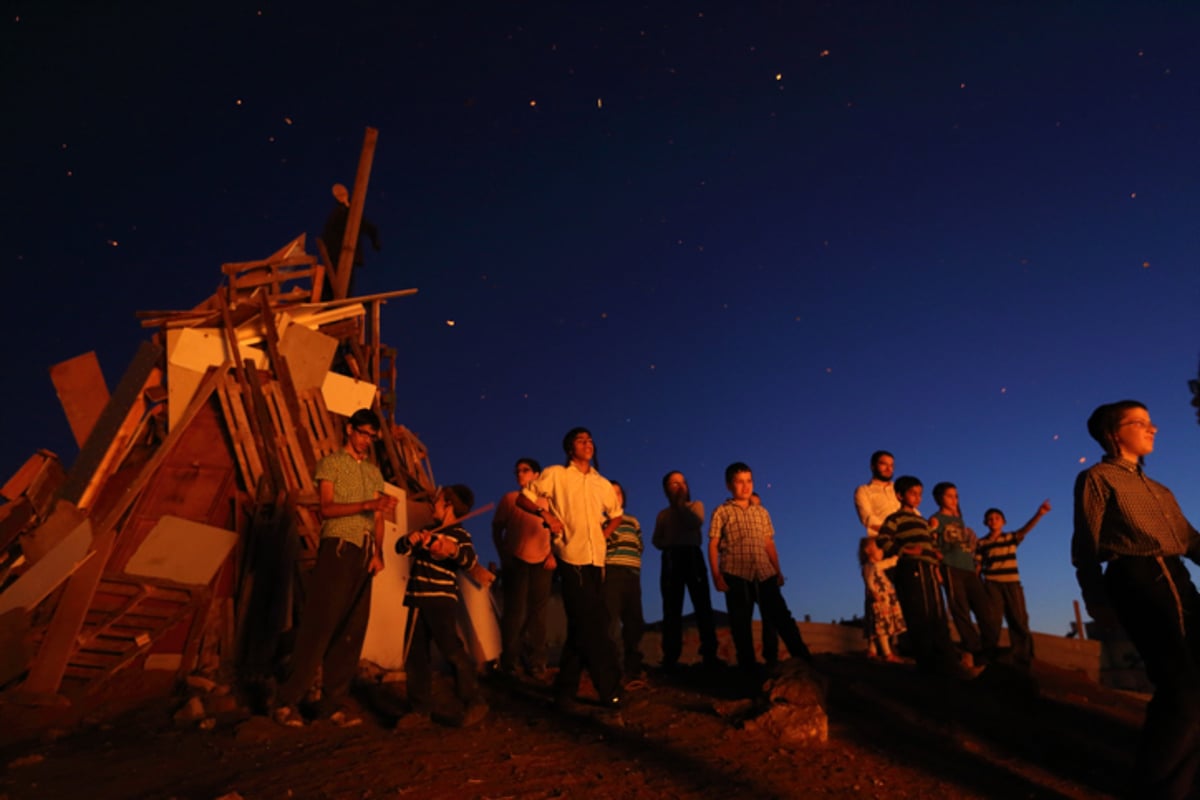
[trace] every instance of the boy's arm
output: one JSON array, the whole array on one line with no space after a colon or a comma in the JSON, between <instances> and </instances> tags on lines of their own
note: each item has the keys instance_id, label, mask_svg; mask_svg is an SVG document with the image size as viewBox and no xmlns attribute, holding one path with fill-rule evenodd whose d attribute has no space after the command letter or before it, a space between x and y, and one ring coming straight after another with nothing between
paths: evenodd
<instances>
[{"instance_id":1,"label":"boy's arm","mask_svg":"<svg viewBox=\"0 0 1200 800\"><path fill-rule=\"evenodd\" d=\"M766 550L769 561L775 572L777 584L781 586L785 584L785 578L782 572L779 561L776 547L773 538L769 538L766 543Z\"/></svg>"},{"instance_id":2,"label":"boy's arm","mask_svg":"<svg viewBox=\"0 0 1200 800\"><path fill-rule=\"evenodd\" d=\"M1032 529L1033 529L1043 516L1051 510L1051 505L1047 498L1039 507L1032 518L1021 528L1013 534L1019 544Z\"/></svg>"},{"instance_id":3,"label":"boy's arm","mask_svg":"<svg viewBox=\"0 0 1200 800\"><path fill-rule=\"evenodd\" d=\"M728 592L728 587L719 569L719 537L710 537L708 551L709 562L710 568L713 578L714 587L721 592Z\"/></svg>"}]
</instances>

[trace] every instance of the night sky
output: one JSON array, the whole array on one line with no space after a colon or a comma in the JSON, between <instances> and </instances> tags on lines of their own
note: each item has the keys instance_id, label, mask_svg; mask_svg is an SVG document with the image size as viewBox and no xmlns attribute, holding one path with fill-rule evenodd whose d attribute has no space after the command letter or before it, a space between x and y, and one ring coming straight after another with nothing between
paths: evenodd
<instances>
[{"instance_id":1,"label":"night sky","mask_svg":"<svg viewBox=\"0 0 1200 800\"><path fill-rule=\"evenodd\" d=\"M428 445L437 481L470 483L482 505L513 487L512 464L519 455L560 463L560 437L575 424L593 430L602 473L623 483L648 540L643 583L647 619L659 619L658 558L648 542L666 470L681 469L709 510L724 498L723 467L746 460L773 519L792 613L825 622L863 611L852 494L877 447L895 452L898 472L924 480L928 515L934 482L956 482L967 522L981 534L983 510L999 505L1015 529L1048 497L1054 507L1018 552L1034 630L1065 634L1078 593L1068 555L1073 477L1101 455L1083 425L1096 404L1131 397L1146 402L1161 432L1147 472L1174 489L1190 519L1200 520L1196 459L1200 438L1186 384L1199 355L1196 189L1200 184L1200 6L1174 2L773 2L674 4L498 2L474 4L269 2L189 4L13 2L0 26L0 170L6 195L0 253L9 285L1 324L7 351L0 482L40 447L71 463L77 454L46 371L54 363L95 349L112 388L145 338L134 311L190 308L216 291L222 263L265 257L300 233L319 234L337 181L351 185L366 125L380 130L365 213L381 230L383 251L367 253L356 292L420 289L385 306L383 338L402 352L398 418ZM485 559L494 558L486 517L471 527Z\"/></svg>"}]
</instances>

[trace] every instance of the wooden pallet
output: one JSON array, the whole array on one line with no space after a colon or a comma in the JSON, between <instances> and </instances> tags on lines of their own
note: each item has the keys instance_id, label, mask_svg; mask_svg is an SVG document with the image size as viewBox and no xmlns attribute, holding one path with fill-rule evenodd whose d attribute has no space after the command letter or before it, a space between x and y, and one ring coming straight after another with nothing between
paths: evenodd
<instances>
[{"instance_id":1,"label":"wooden pallet","mask_svg":"<svg viewBox=\"0 0 1200 800\"><path fill-rule=\"evenodd\" d=\"M89 693L149 650L156 641L189 618L201 615L205 610L209 592L207 588L185 586L107 572L102 577L94 595L76 644L68 657L60 692L69 697ZM191 669L186 652L181 660L181 670ZM190 642L198 637L184 637Z\"/></svg>"}]
</instances>

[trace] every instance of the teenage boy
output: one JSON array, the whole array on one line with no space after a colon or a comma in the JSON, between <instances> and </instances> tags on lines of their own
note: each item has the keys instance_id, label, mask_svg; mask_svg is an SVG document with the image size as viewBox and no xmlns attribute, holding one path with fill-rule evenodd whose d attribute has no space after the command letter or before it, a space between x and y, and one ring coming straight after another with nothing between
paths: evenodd
<instances>
[{"instance_id":1,"label":"teenage boy","mask_svg":"<svg viewBox=\"0 0 1200 800\"><path fill-rule=\"evenodd\" d=\"M380 470L368 458L379 435L380 419L371 409L357 410L345 424L343 447L321 459L315 470L322 520L317 559L308 581L308 593L299 624L292 659L291 673L275 694L273 717L284 726L299 727L305 723L297 707L321 670L323 687L318 717L328 714L336 725L349 726L362 721L341 705L356 673L368 620L373 576L383 569L382 548L384 521L396 508L396 499L383 493L384 483Z\"/></svg>"},{"instance_id":2,"label":"teenage boy","mask_svg":"<svg viewBox=\"0 0 1200 800\"><path fill-rule=\"evenodd\" d=\"M978 545L986 589L989 595L992 615L991 633L994 637L990 642L985 634L984 647L994 650L998 645L1001 615L1007 622L1013 661L1017 666L1028 669L1033 657L1033 646L1023 588L1019 576L1016 549L1025 537L1051 508L1047 499L1039 507L1032 518L1021 528L1011 533L1004 533L1002 529L1006 522L1004 513L995 507L985 511L984 522L990 532Z\"/></svg>"},{"instance_id":3,"label":"teenage boy","mask_svg":"<svg viewBox=\"0 0 1200 800\"><path fill-rule=\"evenodd\" d=\"M781 571L774 541L774 531L769 514L763 506L752 502L754 490L752 471L746 463L736 462L726 467L725 480L732 497L713 512L709 537L709 561L715 587L726 595L726 604L739 667L746 676L753 678L757 669L752 630L753 605L758 604L762 619L771 623L785 643L790 655L811 662L812 657L780 591L785 579Z\"/></svg>"},{"instance_id":4,"label":"teenage boy","mask_svg":"<svg viewBox=\"0 0 1200 800\"><path fill-rule=\"evenodd\" d=\"M950 482L940 482L933 488L933 496L939 507L937 512L929 518L929 526L940 554L948 606L964 652L963 663L969 667L983 664L992 657L999 626L986 590L979 576L977 558L977 536L962 520L957 487ZM972 621L972 612L978 625Z\"/></svg>"},{"instance_id":5,"label":"teenage boy","mask_svg":"<svg viewBox=\"0 0 1200 800\"><path fill-rule=\"evenodd\" d=\"M473 492L464 484L443 487L435 496L433 514L437 528L413 531L396 541L395 551L402 555L411 553L412 559L404 604L415 610L410 647L406 661L408 699L416 713L430 714L432 703L431 644L435 643L445 659L454 668L456 693L463 706L461 715L454 718L456 724L466 726L479 722L489 709L480 697L474 661L459 638L456 625L456 616L460 598L456 572L469 570L478 562L470 534L457 521L469 512L474 502Z\"/></svg>"},{"instance_id":6,"label":"teenage boy","mask_svg":"<svg viewBox=\"0 0 1200 800\"><path fill-rule=\"evenodd\" d=\"M682 650L682 617L685 590L690 596L700 640L700 654L705 666L720 665L717 637L704 553L701 549L704 508L701 501L692 501L685 475L677 470L665 474L661 483L670 505L658 513L652 536L652 544L661 550L660 587L663 605L662 638L662 668L669 671L677 667Z\"/></svg>"},{"instance_id":7,"label":"teenage boy","mask_svg":"<svg viewBox=\"0 0 1200 800\"><path fill-rule=\"evenodd\" d=\"M506 493L499 503L492 520L493 539L501 560L504 603L501 625L502 651L500 667L502 673L514 676L523 659L526 670L534 677L542 677L547 666L545 618L556 563L551 551L549 531L539 517L517 507L517 501L520 491ZM531 458L519 458L515 466L515 476L521 491L538 477L542 469L539 462Z\"/></svg>"},{"instance_id":8,"label":"teenage boy","mask_svg":"<svg viewBox=\"0 0 1200 800\"><path fill-rule=\"evenodd\" d=\"M937 571L941 556L935 545L926 520L918 512L923 493L923 484L914 476L902 476L895 481L895 488L901 507L885 519L879 530L878 541L885 557L896 556L898 560L892 578L904 616L909 638L918 667L923 671L948 675L962 675L964 669L955 656L945 619ZM978 673L976 668L969 671L972 677Z\"/></svg>"},{"instance_id":9,"label":"teenage boy","mask_svg":"<svg viewBox=\"0 0 1200 800\"><path fill-rule=\"evenodd\" d=\"M555 704L561 709L570 709L577 693L583 665L587 666L602 706L613 710L620 707L620 672L615 645L609 634L603 590L603 580L608 538L621 522L623 510L611 483L599 473L594 441L587 428L577 427L567 432L562 441L566 464L549 466L524 489L516 501L519 507L540 517L550 530L552 547L560 578L564 608L567 618L567 636L562 648L559 671L554 684Z\"/></svg>"}]
</instances>

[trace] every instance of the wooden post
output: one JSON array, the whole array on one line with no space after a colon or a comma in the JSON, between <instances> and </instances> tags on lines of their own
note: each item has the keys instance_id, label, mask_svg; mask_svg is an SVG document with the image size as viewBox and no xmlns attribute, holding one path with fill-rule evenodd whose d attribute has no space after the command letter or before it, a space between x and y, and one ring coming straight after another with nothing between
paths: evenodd
<instances>
[{"instance_id":1,"label":"wooden post","mask_svg":"<svg viewBox=\"0 0 1200 800\"><path fill-rule=\"evenodd\" d=\"M1088 638L1086 634L1086 629L1084 625L1081 613L1079 600L1074 600L1073 604L1076 623L1078 635L1081 640L1085 640Z\"/></svg>"},{"instance_id":2,"label":"wooden post","mask_svg":"<svg viewBox=\"0 0 1200 800\"><path fill-rule=\"evenodd\" d=\"M373 160L373 155L378 134L376 129L367 126L351 199L348 217L338 262L335 268L333 298L340 299L347 297L355 253L358 245L362 214Z\"/></svg>"}]
</instances>

